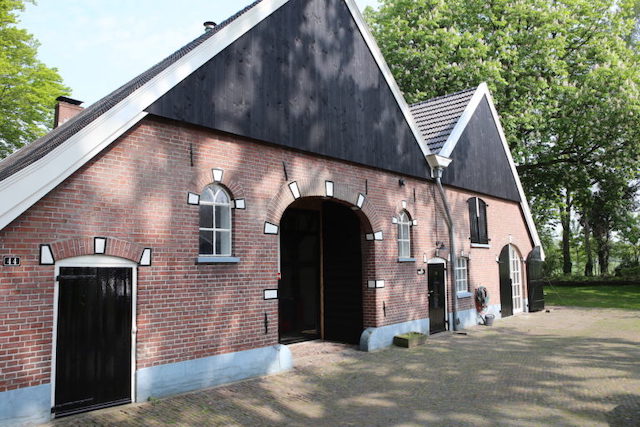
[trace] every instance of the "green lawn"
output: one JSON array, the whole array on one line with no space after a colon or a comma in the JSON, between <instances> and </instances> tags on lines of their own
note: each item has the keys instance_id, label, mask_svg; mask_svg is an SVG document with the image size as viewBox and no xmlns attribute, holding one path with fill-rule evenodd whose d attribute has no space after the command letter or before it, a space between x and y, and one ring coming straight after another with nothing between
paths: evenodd
<instances>
[{"instance_id":1,"label":"green lawn","mask_svg":"<svg viewBox=\"0 0 640 427\"><path fill-rule=\"evenodd\" d=\"M608 308L616 308L640 310L640 285L624 285L614 286L611 285L607 286L557 286L555 287L545 286L545 304L550 305L573 306L585 307Z\"/></svg>"}]
</instances>

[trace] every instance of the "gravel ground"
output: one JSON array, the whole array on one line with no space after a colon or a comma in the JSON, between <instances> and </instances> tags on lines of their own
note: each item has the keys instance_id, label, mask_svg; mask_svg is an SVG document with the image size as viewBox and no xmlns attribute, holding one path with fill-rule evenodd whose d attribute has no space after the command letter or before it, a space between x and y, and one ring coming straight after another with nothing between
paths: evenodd
<instances>
[{"instance_id":1,"label":"gravel ground","mask_svg":"<svg viewBox=\"0 0 640 427\"><path fill-rule=\"evenodd\" d=\"M524 314L497 321L494 326L469 329L466 335L445 333L430 337L424 346L412 349L391 348L373 353L364 353L347 346L318 342L292 346L296 368L289 372L140 404L133 404L60 419L49 425L59 426L116 425L231 425L254 426L281 425L304 426L364 425L371 426L537 426L546 425L569 426L640 426L640 311L556 307L549 312Z\"/></svg>"}]
</instances>

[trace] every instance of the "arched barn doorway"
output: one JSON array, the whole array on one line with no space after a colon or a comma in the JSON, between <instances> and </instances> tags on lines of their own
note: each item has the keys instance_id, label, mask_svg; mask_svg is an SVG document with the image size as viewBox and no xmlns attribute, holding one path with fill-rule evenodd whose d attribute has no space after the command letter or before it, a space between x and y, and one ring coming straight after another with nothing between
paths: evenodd
<instances>
[{"instance_id":1,"label":"arched barn doorway","mask_svg":"<svg viewBox=\"0 0 640 427\"><path fill-rule=\"evenodd\" d=\"M343 204L318 198L304 198L298 200L286 209L280 223L280 245L281 279L279 285L279 330L280 342L285 344L318 338L327 340L357 344L363 329L363 301L362 231L361 220L351 207Z\"/></svg>"},{"instance_id":2,"label":"arched barn doorway","mask_svg":"<svg viewBox=\"0 0 640 427\"><path fill-rule=\"evenodd\" d=\"M502 317L507 317L523 311L523 292L522 269L522 260L518 251L514 245L505 245L500 253L499 262L500 289L501 309L501 313Z\"/></svg>"}]
</instances>

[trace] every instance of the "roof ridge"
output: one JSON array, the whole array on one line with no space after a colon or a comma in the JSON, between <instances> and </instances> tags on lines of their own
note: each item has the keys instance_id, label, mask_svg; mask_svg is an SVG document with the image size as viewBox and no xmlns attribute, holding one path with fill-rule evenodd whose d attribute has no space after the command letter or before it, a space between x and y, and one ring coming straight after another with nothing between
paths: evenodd
<instances>
[{"instance_id":1,"label":"roof ridge","mask_svg":"<svg viewBox=\"0 0 640 427\"><path fill-rule=\"evenodd\" d=\"M479 85L478 86L472 87L456 92L438 96L433 98L431 98L412 104L410 104L410 108L412 108L417 107L426 103L428 103L440 100L446 98L451 97L472 91L476 91L478 89Z\"/></svg>"}]
</instances>

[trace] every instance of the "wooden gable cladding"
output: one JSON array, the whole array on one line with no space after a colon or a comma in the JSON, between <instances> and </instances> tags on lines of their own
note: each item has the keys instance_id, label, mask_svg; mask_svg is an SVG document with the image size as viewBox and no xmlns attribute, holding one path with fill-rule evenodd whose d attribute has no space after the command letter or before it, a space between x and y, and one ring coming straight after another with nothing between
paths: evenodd
<instances>
[{"instance_id":1,"label":"wooden gable cladding","mask_svg":"<svg viewBox=\"0 0 640 427\"><path fill-rule=\"evenodd\" d=\"M414 135L349 10L343 0L291 0L193 73L150 106L146 111L156 115L279 145L423 178L428 176L427 166Z\"/></svg>"},{"instance_id":2,"label":"wooden gable cladding","mask_svg":"<svg viewBox=\"0 0 640 427\"><path fill-rule=\"evenodd\" d=\"M457 143L451 154L452 162L444 172L442 181L445 184L513 201L520 202L521 198L514 176L487 99L484 97L478 106Z\"/></svg>"}]
</instances>

